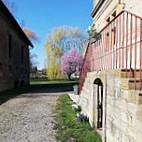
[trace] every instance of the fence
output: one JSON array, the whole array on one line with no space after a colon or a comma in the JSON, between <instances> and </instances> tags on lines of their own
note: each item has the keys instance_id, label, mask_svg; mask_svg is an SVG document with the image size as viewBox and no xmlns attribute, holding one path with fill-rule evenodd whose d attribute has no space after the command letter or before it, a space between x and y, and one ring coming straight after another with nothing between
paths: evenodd
<instances>
[{"instance_id":1,"label":"fence","mask_svg":"<svg viewBox=\"0 0 142 142\"><path fill-rule=\"evenodd\" d=\"M91 44L91 41L88 45L84 61L80 75L80 80L79 84L80 90L81 92L87 73L88 72L95 71L99 71L117 69L125 69L126 71L126 75L131 78L131 76L129 76L133 71L134 76L133 76L135 85L138 81L139 83L139 90L142 91L142 56L141 58L142 52L142 18L131 13L127 11L122 11L109 23L103 28L99 34L99 39Z\"/></svg>"}]
</instances>

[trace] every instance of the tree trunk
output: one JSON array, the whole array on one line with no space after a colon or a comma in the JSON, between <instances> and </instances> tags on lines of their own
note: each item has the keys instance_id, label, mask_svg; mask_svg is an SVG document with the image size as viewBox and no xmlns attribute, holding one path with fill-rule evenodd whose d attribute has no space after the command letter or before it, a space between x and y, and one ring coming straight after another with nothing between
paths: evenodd
<instances>
[{"instance_id":1,"label":"tree trunk","mask_svg":"<svg viewBox=\"0 0 142 142\"><path fill-rule=\"evenodd\" d=\"M71 80L71 74L68 74L68 79Z\"/></svg>"}]
</instances>

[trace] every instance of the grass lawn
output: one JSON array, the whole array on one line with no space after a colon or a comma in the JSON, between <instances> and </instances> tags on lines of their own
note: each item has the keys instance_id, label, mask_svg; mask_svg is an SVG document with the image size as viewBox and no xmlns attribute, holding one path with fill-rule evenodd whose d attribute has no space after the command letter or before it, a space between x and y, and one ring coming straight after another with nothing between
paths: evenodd
<instances>
[{"instance_id":1,"label":"grass lawn","mask_svg":"<svg viewBox=\"0 0 142 142\"><path fill-rule=\"evenodd\" d=\"M70 80L54 80L40 79L31 79L30 82L31 87L37 89L50 89L54 91L54 90L67 91L73 91L73 86L79 83L77 82L79 81L74 80L68 81Z\"/></svg>"},{"instance_id":2,"label":"grass lawn","mask_svg":"<svg viewBox=\"0 0 142 142\"><path fill-rule=\"evenodd\" d=\"M77 122L76 117L76 112L73 110L72 110L71 106L73 103L70 99L68 95L63 95L59 97L57 106L56 111L56 118L57 136L57 140L58 140L62 142L96 142L100 142L102 141L100 136L92 129L91 128L88 122Z\"/></svg>"},{"instance_id":3,"label":"grass lawn","mask_svg":"<svg viewBox=\"0 0 142 142\"><path fill-rule=\"evenodd\" d=\"M40 84L67 84L74 83L78 84L78 80L71 80L71 81L64 79L66 80L54 80L40 79L31 79L30 82L31 85Z\"/></svg>"}]
</instances>

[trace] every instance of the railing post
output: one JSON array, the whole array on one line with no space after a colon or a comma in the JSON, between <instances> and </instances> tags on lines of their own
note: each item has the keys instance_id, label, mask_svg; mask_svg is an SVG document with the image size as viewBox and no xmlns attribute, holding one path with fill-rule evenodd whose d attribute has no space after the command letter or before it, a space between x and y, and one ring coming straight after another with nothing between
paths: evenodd
<instances>
[{"instance_id":1,"label":"railing post","mask_svg":"<svg viewBox=\"0 0 142 142\"><path fill-rule=\"evenodd\" d=\"M118 48L119 48L118 45L118 17L116 20L116 70L118 66L118 51L119 53Z\"/></svg>"},{"instance_id":2,"label":"railing post","mask_svg":"<svg viewBox=\"0 0 142 142\"><path fill-rule=\"evenodd\" d=\"M126 77L127 75L128 64L127 66L128 63L127 61L128 59L128 14L127 12L126 19Z\"/></svg>"},{"instance_id":3,"label":"railing post","mask_svg":"<svg viewBox=\"0 0 142 142\"><path fill-rule=\"evenodd\" d=\"M131 13L131 15L130 28L130 76L132 73L132 32L133 22L133 18Z\"/></svg>"},{"instance_id":4,"label":"railing post","mask_svg":"<svg viewBox=\"0 0 142 142\"><path fill-rule=\"evenodd\" d=\"M136 80L137 76L136 76L137 62L137 17L135 17L135 65L134 74L135 88L136 90Z\"/></svg>"},{"instance_id":5,"label":"railing post","mask_svg":"<svg viewBox=\"0 0 142 142\"><path fill-rule=\"evenodd\" d=\"M121 43L121 16L120 14L119 23L119 69L121 66L121 59L122 61L121 56L121 50L122 52Z\"/></svg>"},{"instance_id":6,"label":"railing post","mask_svg":"<svg viewBox=\"0 0 142 142\"><path fill-rule=\"evenodd\" d=\"M139 81L140 88L139 86L141 92L142 90L142 73L141 75L142 69L142 18L140 21L140 83Z\"/></svg>"},{"instance_id":7,"label":"railing post","mask_svg":"<svg viewBox=\"0 0 142 142\"><path fill-rule=\"evenodd\" d=\"M112 59L113 54L112 51L113 47L112 44L113 46L112 37L112 24L111 22L111 27L110 31L111 35L110 34L111 38L111 42L110 49L110 55L111 53L110 57L111 55L110 61L111 59L110 69L112 69L112 61L113 57Z\"/></svg>"},{"instance_id":8,"label":"railing post","mask_svg":"<svg viewBox=\"0 0 142 142\"><path fill-rule=\"evenodd\" d=\"M123 12L123 31L122 29L123 33L122 37L123 35L122 44L122 68L124 68L124 50L125 52L124 47L124 41L125 29L125 12Z\"/></svg>"},{"instance_id":9,"label":"railing post","mask_svg":"<svg viewBox=\"0 0 142 142\"><path fill-rule=\"evenodd\" d=\"M115 25L115 19L113 22L113 53L112 51L113 55L113 69L115 69L115 34L116 30Z\"/></svg>"}]
</instances>

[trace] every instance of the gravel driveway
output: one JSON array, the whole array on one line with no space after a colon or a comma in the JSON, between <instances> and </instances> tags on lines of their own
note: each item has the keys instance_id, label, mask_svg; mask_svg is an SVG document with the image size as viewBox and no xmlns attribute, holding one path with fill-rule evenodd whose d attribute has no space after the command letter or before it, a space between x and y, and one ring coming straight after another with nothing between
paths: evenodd
<instances>
[{"instance_id":1,"label":"gravel driveway","mask_svg":"<svg viewBox=\"0 0 142 142\"><path fill-rule=\"evenodd\" d=\"M10 100L4 104L0 106L0 142L56 142L55 135L55 131L53 130L54 124L54 118L53 109L54 109L59 95L64 93L33 93L29 94L24 94Z\"/></svg>"}]
</instances>

